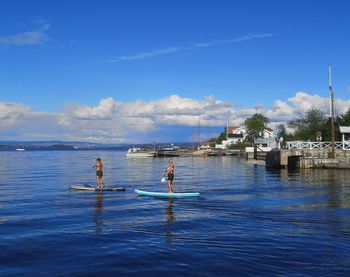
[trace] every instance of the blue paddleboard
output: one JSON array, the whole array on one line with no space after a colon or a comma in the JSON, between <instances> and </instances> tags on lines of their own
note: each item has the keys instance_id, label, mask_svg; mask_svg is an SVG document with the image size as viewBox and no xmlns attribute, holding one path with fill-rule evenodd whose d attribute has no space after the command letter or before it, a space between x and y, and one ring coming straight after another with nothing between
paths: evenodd
<instances>
[{"instance_id":1,"label":"blue paddleboard","mask_svg":"<svg viewBox=\"0 0 350 277\"><path fill-rule=\"evenodd\" d=\"M199 197L201 193L197 192L178 192L172 193L154 192L143 191L141 190L136 189L134 190L138 195L145 196L160 197L173 198L192 197Z\"/></svg>"}]
</instances>

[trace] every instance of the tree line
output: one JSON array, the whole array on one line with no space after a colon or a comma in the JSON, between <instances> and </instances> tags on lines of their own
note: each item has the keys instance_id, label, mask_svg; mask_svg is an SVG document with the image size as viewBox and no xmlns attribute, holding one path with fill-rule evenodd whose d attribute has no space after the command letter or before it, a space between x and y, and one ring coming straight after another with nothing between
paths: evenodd
<instances>
[{"instance_id":1,"label":"tree line","mask_svg":"<svg viewBox=\"0 0 350 277\"><path fill-rule=\"evenodd\" d=\"M316 141L316 137L318 134L322 137L322 141L331 141L331 117L330 117L320 110L313 107L304 114L297 119L288 121L286 125L282 124L278 125L276 129L276 134L277 138L283 137L285 140L289 140ZM350 126L350 107L346 113L336 117L334 122L335 128L335 141L341 141L341 134L338 126ZM290 128L293 131L288 132L286 127Z\"/></svg>"},{"instance_id":2,"label":"tree line","mask_svg":"<svg viewBox=\"0 0 350 277\"><path fill-rule=\"evenodd\" d=\"M319 109L313 107L303 114L302 114L296 119L288 121L284 124L279 124L276 128L275 132L277 140L283 137L284 141L302 140L303 141L316 141L316 137L318 136L322 137L322 141L331 141L331 118ZM257 113L251 117L246 119L244 122L246 128L247 134L245 143L252 143L257 138L261 137L270 122L269 118L266 117L261 114ZM335 118L335 140L340 141L342 137L338 126L350 126L350 107L346 113ZM221 143L226 137L226 127L224 131L217 139L213 139L218 143Z\"/></svg>"}]
</instances>

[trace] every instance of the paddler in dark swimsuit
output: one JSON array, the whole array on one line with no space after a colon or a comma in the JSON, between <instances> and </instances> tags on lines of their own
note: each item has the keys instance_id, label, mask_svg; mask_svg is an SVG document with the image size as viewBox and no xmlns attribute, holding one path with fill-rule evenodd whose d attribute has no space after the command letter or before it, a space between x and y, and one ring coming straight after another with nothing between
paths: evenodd
<instances>
[{"instance_id":1,"label":"paddler in dark swimsuit","mask_svg":"<svg viewBox=\"0 0 350 277\"><path fill-rule=\"evenodd\" d=\"M103 174L103 166L102 162L100 158L97 158L96 161L95 165L93 167L96 171L96 179L97 185L99 189L102 189L103 183L103 178L102 180Z\"/></svg>"},{"instance_id":2,"label":"paddler in dark swimsuit","mask_svg":"<svg viewBox=\"0 0 350 277\"><path fill-rule=\"evenodd\" d=\"M174 192L173 188L174 172L175 168L174 163L172 159L170 159L168 165L166 172L166 174L168 177L168 187L169 193L173 193Z\"/></svg>"}]
</instances>

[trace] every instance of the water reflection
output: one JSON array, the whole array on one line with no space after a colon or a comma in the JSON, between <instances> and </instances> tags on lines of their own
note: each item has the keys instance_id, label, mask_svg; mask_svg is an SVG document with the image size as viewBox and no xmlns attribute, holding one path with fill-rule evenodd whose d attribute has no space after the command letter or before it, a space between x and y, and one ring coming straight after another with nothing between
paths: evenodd
<instances>
[{"instance_id":1,"label":"water reflection","mask_svg":"<svg viewBox=\"0 0 350 277\"><path fill-rule=\"evenodd\" d=\"M96 192L95 209L93 217L94 222L96 226L96 233L99 233L99 235L102 231L102 226L103 222L101 219L101 217L103 209L103 193L101 192Z\"/></svg>"},{"instance_id":2,"label":"water reflection","mask_svg":"<svg viewBox=\"0 0 350 277\"><path fill-rule=\"evenodd\" d=\"M330 169L324 170L313 169L311 170L293 171L281 170L280 175L280 180L276 183L283 188L282 192L287 192L282 196L287 196L288 192L291 196L297 193L307 202L303 207L317 207L326 206L330 208L350 208L350 187L349 183L350 177L350 171L337 169L337 170Z\"/></svg>"},{"instance_id":3,"label":"water reflection","mask_svg":"<svg viewBox=\"0 0 350 277\"><path fill-rule=\"evenodd\" d=\"M172 243L172 241L176 234L171 229L172 225L176 220L176 218L173 209L174 203L174 199L169 198L168 200L167 198L167 205L165 209L165 211L166 219L167 223L165 227L166 228L165 237L165 241L168 243Z\"/></svg>"},{"instance_id":4,"label":"water reflection","mask_svg":"<svg viewBox=\"0 0 350 277\"><path fill-rule=\"evenodd\" d=\"M346 208L350 207L350 188L349 184L350 176L350 170L341 170L305 170L301 172L301 177L304 182L304 186L307 185L312 189L317 190L323 189L327 197L326 202L327 206L331 208Z\"/></svg>"},{"instance_id":5,"label":"water reflection","mask_svg":"<svg viewBox=\"0 0 350 277\"><path fill-rule=\"evenodd\" d=\"M174 203L174 199L169 198L167 201L168 201L168 204L165 210L167 217L167 222L170 223L174 222L176 220L173 210Z\"/></svg>"}]
</instances>

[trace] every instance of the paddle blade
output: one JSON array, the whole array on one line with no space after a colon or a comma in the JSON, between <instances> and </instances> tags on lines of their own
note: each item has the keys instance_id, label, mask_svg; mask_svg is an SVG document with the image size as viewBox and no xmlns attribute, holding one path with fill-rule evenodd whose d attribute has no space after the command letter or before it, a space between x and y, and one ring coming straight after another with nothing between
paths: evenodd
<instances>
[{"instance_id":1,"label":"paddle blade","mask_svg":"<svg viewBox=\"0 0 350 277\"><path fill-rule=\"evenodd\" d=\"M164 176L161 180L162 184L163 183L165 182L165 178Z\"/></svg>"}]
</instances>

